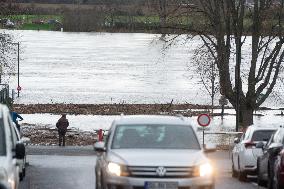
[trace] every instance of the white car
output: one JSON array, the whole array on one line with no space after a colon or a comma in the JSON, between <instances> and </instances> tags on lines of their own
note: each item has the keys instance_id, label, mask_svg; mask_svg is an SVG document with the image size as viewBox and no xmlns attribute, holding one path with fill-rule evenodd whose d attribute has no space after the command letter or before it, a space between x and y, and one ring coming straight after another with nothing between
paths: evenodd
<instances>
[{"instance_id":1,"label":"white car","mask_svg":"<svg viewBox=\"0 0 284 189\"><path fill-rule=\"evenodd\" d=\"M26 174L26 153L23 159L17 159L17 164L19 167L19 176L21 182L24 178ZM26 149L26 145L30 143L30 138L26 137L21 137L20 133L17 128L15 124L13 122L13 127L16 133L16 138L18 143L23 143L25 146Z\"/></svg>"},{"instance_id":2,"label":"white car","mask_svg":"<svg viewBox=\"0 0 284 189\"><path fill-rule=\"evenodd\" d=\"M234 142L236 144L235 145L232 152L232 176L234 177L238 177L239 181L244 181L246 178L248 174L253 175L257 174L257 158L261 155L263 154L262 150L258 148L256 148L256 144L261 141L263 142L267 142L270 138L272 134L276 131L276 128L270 127L264 127L253 125L252 125L247 128L246 132L242 135L240 139L236 138Z\"/></svg>"},{"instance_id":3,"label":"white car","mask_svg":"<svg viewBox=\"0 0 284 189\"><path fill-rule=\"evenodd\" d=\"M190 124L181 117L169 116L157 116L141 115L139 116L122 116L121 119L113 122L105 142L97 142L94 147L98 153L95 171L96 173L96 189L115 189L125 188L138 189L142 188L147 189L164 189L168 188L172 189L185 188L197 189L195 188L214 189L215 180L213 168L209 160L205 155L194 130Z\"/></svg>"},{"instance_id":4,"label":"white car","mask_svg":"<svg viewBox=\"0 0 284 189\"><path fill-rule=\"evenodd\" d=\"M19 185L19 168L17 164L17 159L23 159L25 154L25 148L23 143L19 143L17 142L16 133L14 129L12 120L11 119L9 109L4 105L0 105L0 183L5 185L8 189L17 189Z\"/></svg>"}]
</instances>

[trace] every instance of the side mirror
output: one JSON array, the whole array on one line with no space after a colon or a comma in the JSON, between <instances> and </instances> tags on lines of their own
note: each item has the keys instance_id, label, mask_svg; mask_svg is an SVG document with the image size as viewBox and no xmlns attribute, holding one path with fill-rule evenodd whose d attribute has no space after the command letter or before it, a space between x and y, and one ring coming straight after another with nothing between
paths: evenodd
<instances>
[{"instance_id":1,"label":"side mirror","mask_svg":"<svg viewBox=\"0 0 284 189\"><path fill-rule=\"evenodd\" d=\"M22 137L20 140L22 143L26 145L31 143L31 142L30 138L26 137Z\"/></svg>"},{"instance_id":2,"label":"side mirror","mask_svg":"<svg viewBox=\"0 0 284 189\"><path fill-rule=\"evenodd\" d=\"M25 147L23 143L17 143L16 146L15 150L16 156L15 154L16 159L24 159L25 155Z\"/></svg>"},{"instance_id":3,"label":"side mirror","mask_svg":"<svg viewBox=\"0 0 284 189\"><path fill-rule=\"evenodd\" d=\"M240 138L234 138L234 143L237 144L240 142Z\"/></svg>"},{"instance_id":4,"label":"side mirror","mask_svg":"<svg viewBox=\"0 0 284 189\"><path fill-rule=\"evenodd\" d=\"M264 144L261 140L261 142L259 142L256 144L256 148L264 149L262 148L264 148Z\"/></svg>"},{"instance_id":5,"label":"side mirror","mask_svg":"<svg viewBox=\"0 0 284 189\"><path fill-rule=\"evenodd\" d=\"M105 144L104 142L100 141L101 142L96 142L94 145L94 150L97 152L105 152L106 151Z\"/></svg>"},{"instance_id":6,"label":"side mirror","mask_svg":"<svg viewBox=\"0 0 284 189\"><path fill-rule=\"evenodd\" d=\"M283 144L279 143L272 143L269 147L268 149L272 154L274 156L280 153L280 152L283 148Z\"/></svg>"},{"instance_id":7,"label":"side mirror","mask_svg":"<svg viewBox=\"0 0 284 189\"><path fill-rule=\"evenodd\" d=\"M215 152L217 149L216 145L214 144L205 144L204 147L204 152L207 153Z\"/></svg>"}]
</instances>

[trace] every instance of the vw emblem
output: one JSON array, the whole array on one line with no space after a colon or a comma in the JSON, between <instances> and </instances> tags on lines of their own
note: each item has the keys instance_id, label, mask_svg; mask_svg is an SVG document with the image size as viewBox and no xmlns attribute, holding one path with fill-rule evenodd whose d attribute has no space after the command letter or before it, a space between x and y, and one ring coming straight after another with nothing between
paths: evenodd
<instances>
[{"instance_id":1,"label":"vw emblem","mask_svg":"<svg viewBox=\"0 0 284 189\"><path fill-rule=\"evenodd\" d=\"M157 175L161 177L165 176L167 170L165 169L167 168L162 167L158 167L156 170Z\"/></svg>"}]
</instances>

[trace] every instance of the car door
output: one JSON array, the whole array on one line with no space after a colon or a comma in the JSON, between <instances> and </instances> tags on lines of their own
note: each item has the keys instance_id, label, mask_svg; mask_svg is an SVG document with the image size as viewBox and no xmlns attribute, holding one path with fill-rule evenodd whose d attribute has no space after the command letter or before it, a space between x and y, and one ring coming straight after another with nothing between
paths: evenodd
<instances>
[{"instance_id":1,"label":"car door","mask_svg":"<svg viewBox=\"0 0 284 189\"><path fill-rule=\"evenodd\" d=\"M13 170L13 175L15 182L16 188L18 188L19 182L19 166L17 164L17 159L15 158L16 154L16 150L15 152L17 141L17 136L15 131L12 125L10 125L10 118L9 111L8 111L4 113L4 124L6 124L9 130L10 134L10 139L12 146L11 144L12 150L11 148L12 152Z\"/></svg>"},{"instance_id":2,"label":"car door","mask_svg":"<svg viewBox=\"0 0 284 189\"><path fill-rule=\"evenodd\" d=\"M232 159L235 171L236 170L238 170L238 157L240 152L241 146L241 144L245 136L245 134L244 132L239 141L239 143L235 144L235 145L232 152Z\"/></svg>"},{"instance_id":3,"label":"car door","mask_svg":"<svg viewBox=\"0 0 284 189\"><path fill-rule=\"evenodd\" d=\"M268 167L269 152L268 150L270 145L274 142L274 137L276 133L272 135L270 139L267 143L263 148L263 155L259 156L258 161L259 159L259 164L258 166L259 172L261 175L262 179L267 180L268 178L267 166Z\"/></svg>"}]
</instances>

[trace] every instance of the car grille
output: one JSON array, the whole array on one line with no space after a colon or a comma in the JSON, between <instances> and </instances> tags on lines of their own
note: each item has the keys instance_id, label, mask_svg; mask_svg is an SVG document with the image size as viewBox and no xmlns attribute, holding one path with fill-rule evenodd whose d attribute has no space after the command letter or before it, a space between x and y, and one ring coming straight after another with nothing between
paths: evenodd
<instances>
[{"instance_id":1,"label":"car grille","mask_svg":"<svg viewBox=\"0 0 284 189\"><path fill-rule=\"evenodd\" d=\"M164 176L159 176L156 171L157 171L158 166L128 166L129 176L132 177L138 177L157 178L188 178L193 177L194 168L192 167L164 167L166 170L166 172Z\"/></svg>"}]
</instances>

